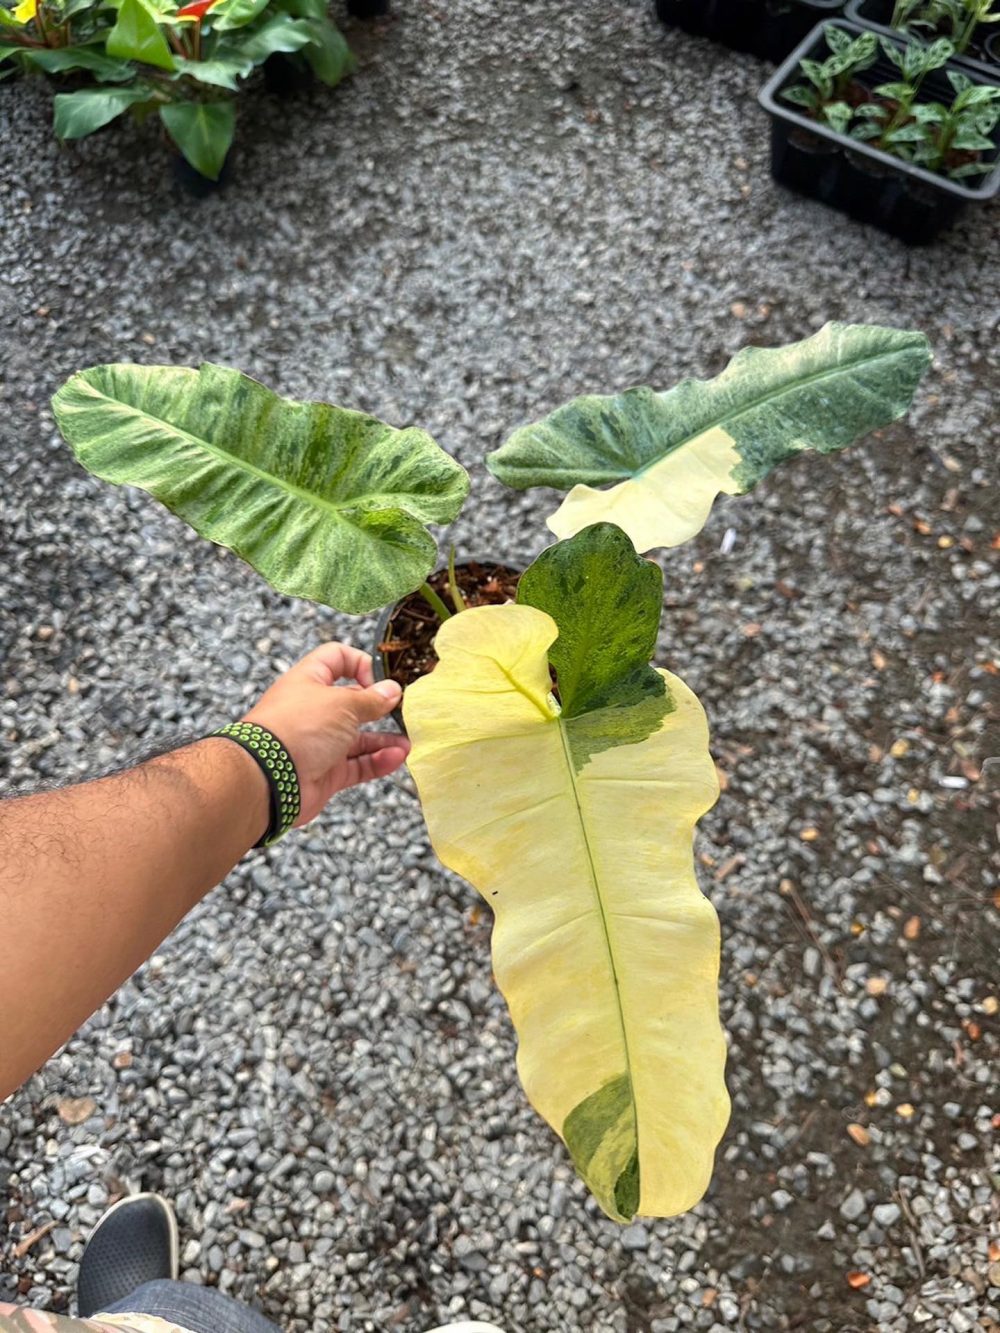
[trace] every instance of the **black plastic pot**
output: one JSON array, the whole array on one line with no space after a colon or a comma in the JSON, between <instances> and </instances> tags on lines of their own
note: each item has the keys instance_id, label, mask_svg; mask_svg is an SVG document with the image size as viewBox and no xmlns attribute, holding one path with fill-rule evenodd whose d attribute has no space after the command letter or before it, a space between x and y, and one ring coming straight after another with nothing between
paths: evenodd
<instances>
[{"instance_id":1,"label":"black plastic pot","mask_svg":"<svg viewBox=\"0 0 1000 1333\"><path fill-rule=\"evenodd\" d=\"M954 63L970 74L984 75L995 82L1000 82L1000 44L995 40L997 24L983 24L977 26L969 48L964 54L954 56ZM846 12L848 19L884 36L900 38L900 31L892 27L890 23L894 8L894 0L850 0ZM923 38L915 35L914 40L933 40L933 37Z\"/></svg>"},{"instance_id":2,"label":"black plastic pot","mask_svg":"<svg viewBox=\"0 0 1000 1333\"><path fill-rule=\"evenodd\" d=\"M315 77L311 68L306 60L295 53L277 53L270 56L263 64L264 81L268 92L281 99L286 99L309 90L315 82Z\"/></svg>"},{"instance_id":3,"label":"black plastic pot","mask_svg":"<svg viewBox=\"0 0 1000 1333\"><path fill-rule=\"evenodd\" d=\"M837 208L858 220L879 227L911 245L927 244L949 226L970 202L987 202L1000 191L1000 127L995 131L990 173L975 181L953 181L895 157L810 119L801 108L782 100L783 90L801 81L799 62L804 58L824 59L829 53L822 24L806 38L773 75L759 94L760 103L772 118L772 173L776 181ZM950 102L955 93L945 75L950 65L929 75L922 86L921 100ZM857 82L869 89L897 77L895 68L884 55L872 68L857 74ZM836 25L854 37L863 30L856 24L838 20ZM976 83L992 82L965 67ZM904 43L894 36L897 46Z\"/></svg>"},{"instance_id":4,"label":"black plastic pot","mask_svg":"<svg viewBox=\"0 0 1000 1333\"><path fill-rule=\"evenodd\" d=\"M385 609L380 615L376 625L371 653L375 680L380 681L388 678L388 666L384 655L378 646L385 641L389 627L401 604L400 602ZM501 568L510 573L517 573L521 572L494 559L483 559L476 561L465 561L456 566L457 571L472 563L497 568ZM406 730L403 719L401 706L393 711L392 716L400 730L405 734Z\"/></svg>"},{"instance_id":5,"label":"black plastic pot","mask_svg":"<svg viewBox=\"0 0 1000 1333\"><path fill-rule=\"evenodd\" d=\"M179 151L173 152L173 179L186 193L195 198L207 198L224 188L231 178L233 153L231 149L226 157L217 180L213 180L201 174L187 161Z\"/></svg>"},{"instance_id":6,"label":"black plastic pot","mask_svg":"<svg viewBox=\"0 0 1000 1333\"><path fill-rule=\"evenodd\" d=\"M731 48L773 61L781 61L810 31L819 20L836 17L843 9L845 0L656 0L657 15L665 23L680 27L687 32L711 38Z\"/></svg>"},{"instance_id":7,"label":"black plastic pot","mask_svg":"<svg viewBox=\"0 0 1000 1333\"><path fill-rule=\"evenodd\" d=\"M361 19L373 19L387 15L390 11L390 0L347 0L347 11L353 17Z\"/></svg>"}]
</instances>

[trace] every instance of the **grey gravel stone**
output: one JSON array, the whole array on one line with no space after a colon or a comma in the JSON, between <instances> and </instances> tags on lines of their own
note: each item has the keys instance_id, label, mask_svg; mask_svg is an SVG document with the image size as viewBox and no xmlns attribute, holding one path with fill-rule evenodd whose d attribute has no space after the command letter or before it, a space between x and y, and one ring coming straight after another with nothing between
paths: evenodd
<instances>
[{"instance_id":1,"label":"grey gravel stone","mask_svg":"<svg viewBox=\"0 0 1000 1333\"><path fill-rule=\"evenodd\" d=\"M856 1221L866 1212L866 1205L864 1195L859 1189L855 1188L844 1199L839 1210L842 1217L849 1221Z\"/></svg>"}]
</instances>

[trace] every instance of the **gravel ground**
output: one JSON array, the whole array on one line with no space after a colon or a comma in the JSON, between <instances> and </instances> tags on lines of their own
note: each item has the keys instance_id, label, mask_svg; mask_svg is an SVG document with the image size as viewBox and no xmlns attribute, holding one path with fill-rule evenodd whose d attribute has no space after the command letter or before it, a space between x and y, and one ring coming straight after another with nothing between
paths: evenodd
<instances>
[{"instance_id":1,"label":"gravel ground","mask_svg":"<svg viewBox=\"0 0 1000 1333\"><path fill-rule=\"evenodd\" d=\"M407 780L349 794L274 852L251 854L63 1051L0 1111L0 1293L66 1311L84 1236L108 1201L130 1188L165 1189L179 1209L184 1277L255 1301L288 1330L422 1330L456 1314L497 1320L512 1333L783 1330L975 1333L1000 1327L996 1130L998 879L992 865L996 676L986 627L999 598L988 484L998 445L998 210L980 210L937 247L917 253L775 189L767 174L767 127L753 100L763 66L657 26L645 2L400 0L397 19L354 36L363 60L350 84L283 103L251 98L231 187L203 203L174 193L154 131L114 130L61 152L44 134L49 95L43 84L0 85L2 510L0 756L10 790L82 775L231 718L283 667L327 634L368 642L372 625L284 599L137 493L112 490L81 474L56 436L46 400L67 373L102 360L226 361L298 396L326 396L430 429L469 466L516 424L579 392L716 372L740 345L796 339L831 317L918 325L933 338L938 360L910 420L831 462L802 458L745 500L720 503L701 538L669 558L662 656L704 699L727 789L699 837L700 872L724 925L722 1001L734 1110L709 1197L685 1218L617 1228L599 1214L514 1081L512 1029L490 979L488 912L434 860ZM474 498L457 527L459 549L525 562L540 548L551 496L512 497L476 468Z\"/></svg>"}]
</instances>

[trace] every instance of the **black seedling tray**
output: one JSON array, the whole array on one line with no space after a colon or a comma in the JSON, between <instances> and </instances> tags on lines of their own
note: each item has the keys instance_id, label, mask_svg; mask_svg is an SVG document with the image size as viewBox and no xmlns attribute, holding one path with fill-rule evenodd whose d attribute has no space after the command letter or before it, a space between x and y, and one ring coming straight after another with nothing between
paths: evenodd
<instances>
[{"instance_id":1,"label":"black seedling tray","mask_svg":"<svg viewBox=\"0 0 1000 1333\"><path fill-rule=\"evenodd\" d=\"M970 74L982 76L995 83L1000 82L1000 24L984 24L977 25L970 48L963 54L954 56L954 63ZM846 12L847 18L863 27L888 37L899 38L902 34L890 24L894 8L893 0L850 0ZM996 57L986 50L986 44L992 36L996 39L989 44L996 49ZM926 42L934 38L910 34L912 39Z\"/></svg>"},{"instance_id":2,"label":"black seedling tray","mask_svg":"<svg viewBox=\"0 0 1000 1333\"><path fill-rule=\"evenodd\" d=\"M845 0L656 0L657 15L662 21L696 35L705 36L736 50L778 63L809 33L818 20L836 17L843 9Z\"/></svg>"},{"instance_id":3,"label":"black seedling tray","mask_svg":"<svg viewBox=\"0 0 1000 1333\"><path fill-rule=\"evenodd\" d=\"M800 82L799 63L803 58L824 59L830 51L820 24L781 65L759 94L760 103L772 118L772 173L775 180L890 233L909 244L926 244L951 225L968 203L990 201L1000 190L1000 126L994 133L993 170L974 182L953 181L904 161L811 119L802 109L781 99L782 91ZM926 76L920 100L950 102L955 94L945 74L950 65ZM868 89L898 77L898 70L882 55L874 66L857 74L857 82ZM839 20L834 24L854 38L864 30L859 25ZM992 82L963 67L976 83ZM891 39L900 47L905 44L894 35Z\"/></svg>"}]
</instances>

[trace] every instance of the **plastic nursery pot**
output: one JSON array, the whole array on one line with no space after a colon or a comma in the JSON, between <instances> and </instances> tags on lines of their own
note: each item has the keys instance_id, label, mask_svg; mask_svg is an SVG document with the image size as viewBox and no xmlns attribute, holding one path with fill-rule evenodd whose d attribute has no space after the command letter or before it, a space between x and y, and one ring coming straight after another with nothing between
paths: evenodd
<instances>
[{"instance_id":1,"label":"plastic nursery pot","mask_svg":"<svg viewBox=\"0 0 1000 1333\"><path fill-rule=\"evenodd\" d=\"M361 19L371 19L387 15L390 10L390 0L347 0L347 12L353 17Z\"/></svg>"},{"instance_id":2,"label":"plastic nursery pot","mask_svg":"<svg viewBox=\"0 0 1000 1333\"><path fill-rule=\"evenodd\" d=\"M964 53L953 58L955 64L972 74L984 75L995 81L1000 80L1000 41L997 41L996 25L983 23L976 26L969 47ZM899 38L901 32L890 25L894 9L894 0L850 0L846 12L848 19L883 36ZM926 37L916 34L911 34L914 40L928 41L945 34L928 33Z\"/></svg>"},{"instance_id":3,"label":"plastic nursery pot","mask_svg":"<svg viewBox=\"0 0 1000 1333\"><path fill-rule=\"evenodd\" d=\"M927 244L954 222L969 203L989 201L1000 191L1000 126L993 133L994 150L986 156L992 170L977 181L955 181L911 164L809 118L802 109L782 100L782 92L800 81L799 64L803 58L823 59L830 53L821 24L793 52L761 90L759 101L772 118L772 173L776 181L875 226L912 245ZM921 88L920 101L950 101L955 93L945 75L951 64L928 75ZM894 66L882 55L873 67L856 75L856 83L869 90L898 76ZM835 25L855 37L863 30L856 24L838 20ZM994 82L965 68L976 83ZM904 41L891 37L901 47Z\"/></svg>"},{"instance_id":4,"label":"plastic nursery pot","mask_svg":"<svg viewBox=\"0 0 1000 1333\"><path fill-rule=\"evenodd\" d=\"M656 0L657 15L662 21L691 33L708 37L736 50L779 62L808 34L818 21L835 17L843 10L844 0Z\"/></svg>"},{"instance_id":5,"label":"plastic nursery pot","mask_svg":"<svg viewBox=\"0 0 1000 1333\"><path fill-rule=\"evenodd\" d=\"M405 686L432 670L437 660L433 650L433 639L441 624L418 590L382 612L377 623L372 651L375 680L395 679ZM513 600L521 571L491 559L465 561L456 565L456 581L467 606L496 605ZM447 569L443 567L426 580L450 610L452 606ZM401 707L393 711L393 717L401 731L405 732Z\"/></svg>"},{"instance_id":6,"label":"plastic nursery pot","mask_svg":"<svg viewBox=\"0 0 1000 1333\"><path fill-rule=\"evenodd\" d=\"M315 77L310 66L305 59L294 54L277 53L270 56L263 64L264 83L267 91L278 98L285 99L309 90L315 82Z\"/></svg>"},{"instance_id":7,"label":"plastic nursery pot","mask_svg":"<svg viewBox=\"0 0 1000 1333\"><path fill-rule=\"evenodd\" d=\"M217 181L203 175L194 168L179 151L174 150L172 157L172 167L174 182L193 198L206 198L220 191L228 182L232 173L233 151L228 152Z\"/></svg>"}]
</instances>

